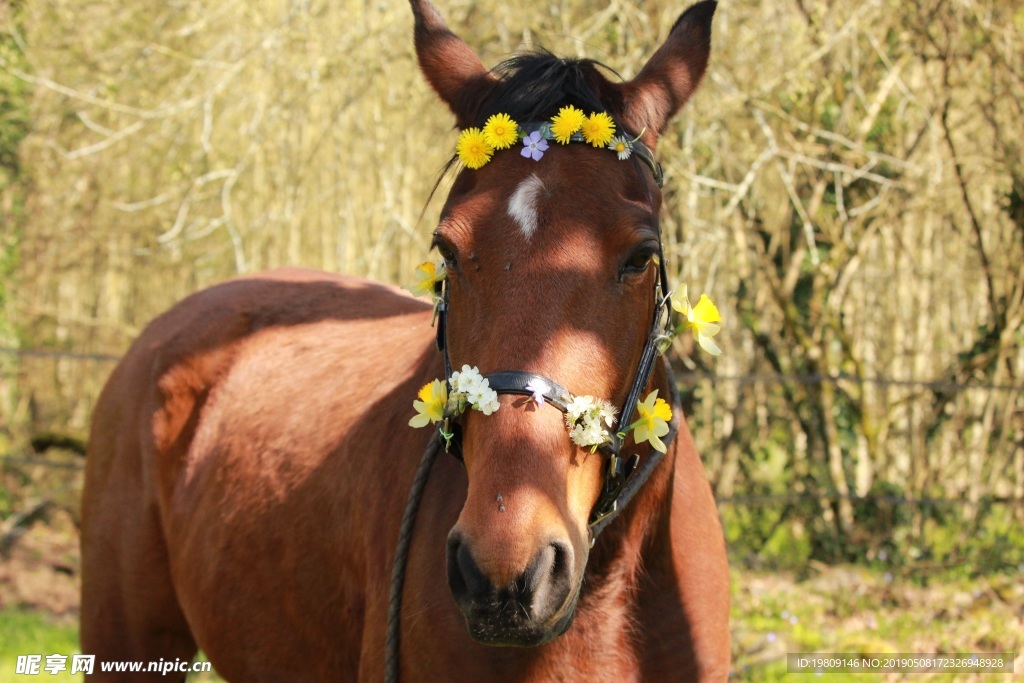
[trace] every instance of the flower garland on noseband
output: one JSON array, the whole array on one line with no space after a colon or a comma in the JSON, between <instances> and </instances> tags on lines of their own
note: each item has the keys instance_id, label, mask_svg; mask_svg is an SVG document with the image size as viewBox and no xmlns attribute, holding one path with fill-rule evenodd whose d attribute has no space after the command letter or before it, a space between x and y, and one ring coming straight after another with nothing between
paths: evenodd
<instances>
[{"instance_id":1,"label":"flower garland on noseband","mask_svg":"<svg viewBox=\"0 0 1024 683\"><path fill-rule=\"evenodd\" d=\"M611 116L605 112L594 112L588 115L576 107L570 105L564 107L549 121L521 126L508 115L503 113L492 115L482 129L473 127L464 130L460 133L456 148L458 157L465 166L474 170L479 169L490 161L495 151L510 148L520 140L524 143L520 154L535 161L540 160L549 147L549 140L565 145L574 142L585 142L596 148L604 148L616 153L619 160L626 160L632 155L634 145L640 138L631 139L623 135L615 136L616 126Z\"/></svg>"},{"instance_id":2,"label":"flower garland on noseband","mask_svg":"<svg viewBox=\"0 0 1024 683\"><path fill-rule=\"evenodd\" d=\"M413 404L417 414L409 420L409 425L417 428L442 422L441 434L449 441L451 437L447 422L471 408L489 416L500 408L496 393L475 366L463 365L461 371L452 372L448 382L437 379L424 385ZM565 406L565 421L572 443L593 450L612 441L611 429L616 423L616 410L608 400L592 396L570 394ZM720 331L721 318L718 309L706 294L702 294L697 306L690 306L685 284L677 297L670 296L672 307L684 320L661 340L660 351L667 349L675 335L689 328L700 347L713 355L720 355L720 350L711 339ZM655 390L635 406L639 418L615 435L622 440L632 430L635 443L649 442L655 450L664 453L667 449L660 437L667 435L672 417L672 407ZM416 267L416 282L406 289L417 296L430 295L434 300L435 314L443 304L441 289L446 276L444 263L425 262ZM538 406L543 405L553 389L540 379L534 379L524 387Z\"/></svg>"}]
</instances>

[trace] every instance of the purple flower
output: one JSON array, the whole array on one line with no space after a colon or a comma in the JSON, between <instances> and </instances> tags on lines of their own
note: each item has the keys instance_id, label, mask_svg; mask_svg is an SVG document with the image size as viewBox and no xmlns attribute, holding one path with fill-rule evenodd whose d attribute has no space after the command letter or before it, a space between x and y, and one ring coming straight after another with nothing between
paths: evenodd
<instances>
[{"instance_id":1,"label":"purple flower","mask_svg":"<svg viewBox=\"0 0 1024 683\"><path fill-rule=\"evenodd\" d=\"M535 131L523 138L523 148L521 152L522 156L538 161L542 158L543 154L549 147L547 140L544 139L540 131ZM543 403L542 399L537 403Z\"/></svg>"},{"instance_id":2,"label":"purple flower","mask_svg":"<svg viewBox=\"0 0 1024 683\"><path fill-rule=\"evenodd\" d=\"M539 405L544 405L545 401L545 392L547 392L549 388L546 383L540 380L532 379L524 388L532 392L532 399ZM538 152L539 156L543 152ZM526 156L525 151L524 152L524 156Z\"/></svg>"}]
</instances>

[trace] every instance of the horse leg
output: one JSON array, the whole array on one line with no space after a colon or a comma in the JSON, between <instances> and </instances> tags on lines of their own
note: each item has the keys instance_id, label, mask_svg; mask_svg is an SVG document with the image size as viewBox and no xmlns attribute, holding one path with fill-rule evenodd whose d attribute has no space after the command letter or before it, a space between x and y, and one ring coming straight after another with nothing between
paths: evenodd
<instances>
[{"instance_id":1,"label":"horse leg","mask_svg":"<svg viewBox=\"0 0 1024 683\"><path fill-rule=\"evenodd\" d=\"M101 404L97 410L87 464L83 499L81 543L82 553L81 645L83 654L96 656L92 681L167 681L173 679L159 673L146 671L150 662L192 660L197 649L175 594L154 492L147 490L137 438L118 427L125 424ZM115 662L142 662L142 672L103 672L103 665Z\"/></svg>"}]
</instances>

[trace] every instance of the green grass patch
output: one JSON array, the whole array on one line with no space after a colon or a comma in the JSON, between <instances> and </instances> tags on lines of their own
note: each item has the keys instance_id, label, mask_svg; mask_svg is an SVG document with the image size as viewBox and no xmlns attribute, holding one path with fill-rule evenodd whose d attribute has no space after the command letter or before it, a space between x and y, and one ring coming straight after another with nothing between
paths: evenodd
<instances>
[{"instance_id":1,"label":"green grass patch","mask_svg":"<svg viewBox=\"0 0 1024 683\"><path fill-rule=\"evenodd\" d=\"M82 681L84 677L80 674L70 675L71 655L80 653L77 625L55 622L44 613L16 609L0 610L0 683L47 680L55 682ZM18 658L22 655L42 655L40 673L36 675L20 675L16 673ZM53 675L45 669L47 655L66 655L66 669ZM189 674L188 680L200 683L225 683L216 673ZM201 652L198 660L207 661Z\"/></svg>"},{"instance_id":2,"label":"green grass patch","mask_svg":"<svg viewBox=\"0 0 1024 683\"><path fill-rule=\"evenodd\" d=\"M77 627L56 623L44 614L22 610L13 609L0 611L0 682L39 680L39 675L19 675L15 673L19 655L42 655L42 666L46 664L45 655L59 654L68 656L67 665L70 669L70 655L79 652ZM49 681L70 681L82 678L77 675L73 677L65 671L52 675L44 670L40 673Z\"/></svg>"},{"instance_id":3,"label":"green grass patch","mask_svg":"<svg viewBox=\"0 0 1024 683\"><path fill-rule=\"evenodd\" d=\"M735 681L777 681L787 676L787 653L891 654L900 653L942 654L983 653L1018 653L1024 650L1024 587L1021 580L1023 572L1015 576L998 573L964 579L947 573L927 580L908 571L899 574L862 565L827 566L819 563L809 567L804 576L783 572L750 571L736 566L732 571L732 605L733 667ZM909 680L909 674L816 674L807 680L864 681ZM1006 681L1005 674L913 675L920 681Z\"/></svg>"}]
</instances>

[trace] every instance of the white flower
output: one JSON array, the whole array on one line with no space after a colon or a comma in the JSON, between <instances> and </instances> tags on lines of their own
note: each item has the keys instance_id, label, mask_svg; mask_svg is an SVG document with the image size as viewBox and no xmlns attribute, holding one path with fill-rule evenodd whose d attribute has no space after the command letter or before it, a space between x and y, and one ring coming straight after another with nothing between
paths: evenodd
<instances>
[{"instance_id":1,"label":"white flower","mask_svg":"<svg viewBox=\"0 0 1024 683\"><path fill-rule=\"evenodd\" d=\"M615 409L607 401L589 396L574 396L567 406L566 423L570 433L570 437L573 442L580 446L596 447L611 440L611 436L606 426L611 427L615 421Z\"/></svg>"},{"instance_id":2,"label":"white flower","mask_svg":"<svg viewBox=\"0 0 1024 683\"><path fill-rule=\"evenodd\" d=\"M463 365L461 371L456 371L452 373L450 380L453 392L466 394L473 393L483 380L477 368Z\"/></svg>"},{"instance_id":3,"label":"white flower","mask_svg":"<svg viewBox=\"0 0 1024 683\"><path fill-rule=\"evenodd\" d=\"M608 437L608 432L597 423L590 423L585 430L585 437L590 445L597 445L604 442Z\"/></svg>"},{"instance_id":4,"label":"white flower","mask_svg":"<svg viewBox=\"0 0 1024 683\"><path fill-rule=\"evenodd\" d=\"M608 427L612 427L616 421L615 414L618 410L608 402L602 399L597 399L597 406L599 409L598 417L605 422Z\"/></svg>"},{"instance_id":5,"label":"white flower","mask_svg":"<svg viewBox=\"0 0 1024 683\"><path fill-rule=\"evenodd\" d=\"M463 365L461 371L452 372L450 382L452 390L449 398L450 402L458 405L457 412L461 412L468 405L482 412L486 415L490 415L500 407L497 398L497 393L489 387L489 381L481 375L477 367Z\"/></svg>"},{"instance_id":6,"label":"white flower","mask_svg":"<svg viewBox=\"0 0 1024 683\"><path fill-rule=\"evenodd\" d=\"M572 422L575 422L588 412L594 408L594 399L589 396L574 396L567 406L567 416L571 418Z\"/></svg>"},{"instance_id":7,"label":"white flower","mask_svg":"<svg viewBox=\"0 0 1024 683\"><path fill-rule=\"evenodd\" d=\"M624 135L613 137L606 148L617 153L618 160L626 160L631 156L632 150L632 142Z\"/></svg>"},{"instance_id":8,"label":"white flower","mask_svg":"<svg viewBox=\"0 0 1024 683\"><path fill-rule=\"evenodd\" d=\"M500 406L497 399L497 394L495 391L488 389L486 393L482 395L479 401L473 403L474 408L481 411L485 415L489 415L498 410Z\"/></svg>"},{"instance_id":9,"label":"white flower","mask_svg":"<svg viewBox=\"0 0 1024 683\"><path fill-rule=\"evenodd\" d=\"M532 393L531 397L536 403L536 404L541 406L545 404L545 394L549 389L547 383L539 379L532 379L524 388Z\"/></svg>"},{"instance_id":10,"label":"white flower","mask_svg":"<svg viewBox=\"0 0 1024 683\"><path fill-rule=\"evenodd\" d=\"M576 424L570 431L570 440L578 445L585 446L587 445L586 428L583 424Z\"/></svg>"}]
</instances>

